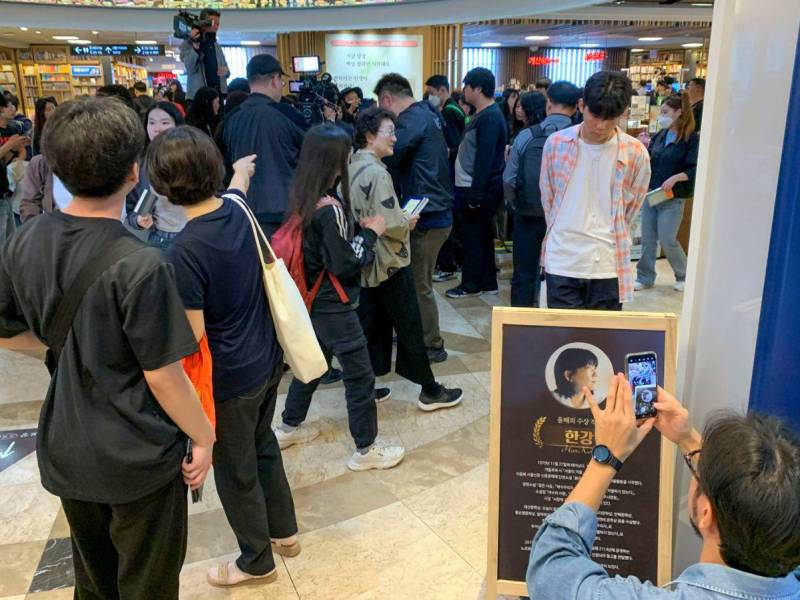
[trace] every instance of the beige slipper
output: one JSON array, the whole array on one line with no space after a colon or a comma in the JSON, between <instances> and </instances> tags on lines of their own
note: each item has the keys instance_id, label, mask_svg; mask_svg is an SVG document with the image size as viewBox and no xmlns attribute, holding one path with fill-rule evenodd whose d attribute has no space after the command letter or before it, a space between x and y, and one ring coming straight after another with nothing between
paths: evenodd
<instances>
[{"instance_id":1,"label":"beige slipper","mask_svg":"<svg viewBox=\"0 0 800 600\"><path fill-rule=\"evenodd\" d=\"M273 553L286 557L291 558L298 556L301 551L301 546L299 541L297 541L292 544L282 544L272 539L271 544Z\"/></svg>"},{"instance_id":2,"label":"beige slipper","mask_svg":"<svg viewBox=\"0 0 800 600\"><path fill-rule=\"evenodd\" d=\"M230 561L225 563L219 563L216 567L212 567L207 574L207 582L211 585L217 587L229 587L245 585L256 585L272 583L277 580L277 571L274 569L265 575L257 576L246 573L240 570L234 561Z\"/></svg>"}]
</instances>

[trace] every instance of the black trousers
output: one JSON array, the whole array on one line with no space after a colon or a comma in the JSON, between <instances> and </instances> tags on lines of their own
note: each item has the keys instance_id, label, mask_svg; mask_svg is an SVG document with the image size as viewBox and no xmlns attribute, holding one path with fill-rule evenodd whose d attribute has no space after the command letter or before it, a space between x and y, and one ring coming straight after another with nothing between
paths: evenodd
<instances>
[{"instance_id":1,"label":"black trousers","mask_svg":"<svg viewBox=\"0 0 800 600\"><path fill-rule=\"evenodd\" d=\"M468 292L491 291L498 289L495 265L494 240L494 217L499 203L502 199L502 186L493 186L488 189L479 207L473 208L465 206L461 209L461 213L464 253L464 260L462 271L461 288ZM464 205L459 201L459 207Z\"/></svg>"},{"instance_id":2,"label":"black trousers","mask_svg":"<svg viewBox=\"0 0 800 600\"><path fill-rule=\"evenodd\" d=\"M511 306L518 307L539 307L540 280L540 261L542 244L546 231L546 223L544 218L521 215L516 213L513 232L513 275L511 283Z\"/></svg>"},{"instance_id":3,"label":"black trousers","mask_svg":"<svg viewBox=\"0 0 800 600\"><path fill-rule=\"evenodd\" d=\"M453 273L460 269L464 259L464 252L462 238L462 232L461 213L457 210L453 210L453 223L450 234L440 250L437 260L436 268L441 271Z\"/></svg>"},{"instance_id":4,"label":"black trousers","mask_svg":"<svg viewBox=\"0 0 800 600\"><path fill-rule=\"evenodd\" d=\"M375 377L372 368L365 337L356 311L350 310L345 312L331 313L311 312L311 318L315 332L329 365L332 356L336 356L342 368L350 431L357 448L365 448L370 446L378 435L377 410L374 398ZM291 426L299 426L306 418L313 395L319 384L319 379L306 384L294 378L290 385L282 418L284 423Z\"/></svg>"},{"instance_id":5,"label":"black trousers","mask_svg":"<svg viewBox=\"0 0 800 600\"><path fill-rule=\"evenodd\" d=\"M415 383L423 385L432 385L435 381L425 347L421 317L412 275L409 267L404 267L375 288L361 288L358 313L367 343L373 371L376 376L381 376L390 372L392 367L393 331L397 331L397 354L395 370L398 374Z\"/></svg>"},{"instance_id":6,"label":"black trousers","mask_svg":"<svg viewBox=\"0 0 800 600\"><path fill-rule=\"evenodd\" d=\"M179 574L185 558L188 523L187 487L177 472L174 480L155 492L141 499L126 504L104 504L62 498L61 502L70 527L75 577L74 599L82 600L140 600L144 598L163 600L177 600L179 596Z\"/></svg>"},{"instance_id":7,"label":"black trousers","mask_svg":"<svg viewBox=\"0 0 800 600\"><path fill-rule=\"evenodd\" d=\"M619 299L618 278L595 280L571 278L546 273L548 308L583 309L612 310L619 311L623 309Z\"/></svg>"},{"instance_id":8,"label":"black trousers","mask_svg":"<svg viewBox=\"0 0 800 600\"><path fill-rule=\"evenodd\" d=\"M253 575L265 575L275 568L270 538L286 538L298 532L291 490L286 476L278 443L271 426L275 410L278 386L283 372L282 363L260 388L250 393L216 404L217 428L217 441L214 448L214 475L218 493L228 521L237 539L242 554L236 561L240 570Z\"/></svg>"}]
</instances>

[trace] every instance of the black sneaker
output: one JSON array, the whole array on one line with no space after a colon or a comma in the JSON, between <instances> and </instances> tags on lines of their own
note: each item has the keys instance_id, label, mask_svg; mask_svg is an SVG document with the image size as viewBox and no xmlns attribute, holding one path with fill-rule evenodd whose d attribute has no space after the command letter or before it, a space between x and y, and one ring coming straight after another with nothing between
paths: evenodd
<instances>
[{"instance_id":1,"label":"black sneaker","mask_svg":"<svg viewBox=\"0 0 800 600\"><path fill-rule=\"evenodd\" d=\"M456 273L454 272L436 270L432 278L432 281L438 283L444 282L450 280L456 279Z\"/></svg>"},{"instance_id":2,"label":"black sneaker","mask_svg":"<svg viewBox=\"0 0 800 600\"><path fill-rule=\"evenodd\" d=\"M420 394L418 404L419 409L423 411L429 412L445 408L453 407L461 403L463 396L463 391L459 388L448 389L443 387L437 396L429 396L422 392Z\"/></svg>"},{"instance_id":3,"label":"black sneaker","mask_svg":"<svg viewBox=\"0 0 800 600\"><path fill-rule=\"evenodd\" d=\"M460 286L447 290L445 294L448 298L455 299L474 297L482 295L480 291L473 292L469 292L465 290Z\"/></svg>"},{"instance_id":4,"label":"black sneaker","mask_svg":"<svg viewBox=\"0 0 800 600\"><path fill-rule=\"evenodd\" d=\"M379 403L383 402L387 400L391 397L391 389L386 387L382 388L375 388L375 402Z\"/></svg>"},{"instance_id":5,"label":"black sneaker","mask_svg":"<svg viewBox=\"0 0 800 600\"><path fill-rule=\"evenodd\" d=\"M331 368L326 374L321 377L320 382L322 384L331 384L336 383L342 380L343 376L341 369Z\"/></svg>"},{"instance_id":6,"label":"black sneaker","mask_svg":"<svg viewBox=\"0 0 800 600\"><path fill-rule=\"evenodd\" d=\"M448 358L448 354L443 346L439 348L427 348L426 350L428 358L431 363L440 363L445 362Z\"/></svg>"}]
</instances>

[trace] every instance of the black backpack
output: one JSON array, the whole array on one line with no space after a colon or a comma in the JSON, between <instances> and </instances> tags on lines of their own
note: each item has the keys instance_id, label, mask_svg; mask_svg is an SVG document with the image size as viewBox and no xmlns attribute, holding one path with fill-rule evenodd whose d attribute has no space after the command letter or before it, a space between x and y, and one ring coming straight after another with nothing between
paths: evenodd
<instances>
[{"instance_id":1,"label":"black backpack","mask_svg":"<svg viewBox=\"0 0 800 600\"><path fill-rule=\"evenodd\" d=\"M520 152L516 183L515 196L513 204L514 211L524 216L535 217L544 217L539 183L543 150L548 134L544 132L539 124L530 127L532 137Z\"/></svg>"}]
</instances>

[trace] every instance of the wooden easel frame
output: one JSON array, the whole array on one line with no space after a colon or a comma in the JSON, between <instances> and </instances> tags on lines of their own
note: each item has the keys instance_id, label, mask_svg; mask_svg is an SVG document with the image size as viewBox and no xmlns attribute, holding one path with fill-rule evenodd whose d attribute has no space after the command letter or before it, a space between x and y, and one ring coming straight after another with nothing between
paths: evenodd
<instances>
[{"instance_id":1,"label":"wooden easel frame","mask_svg":"<svg viewBox=\"0 0 800 600\"><path fill-rule=\"evenodd\" d=\"M673 314L620 312L528 309L495 307L492 316L490 429L488 550L487 557L487 599L494 599L499 594L528 596L525 581L497 580L498 562L501 412L503 325L658 331L664 331L664 389L674 394L676 365L677 319ZM664 585L671 580L673 520L673 496L675 461L675 445L662 438L661 450L660 477L657 585Z\"/></svg>"}]
</instances>

